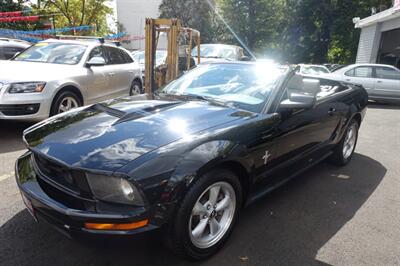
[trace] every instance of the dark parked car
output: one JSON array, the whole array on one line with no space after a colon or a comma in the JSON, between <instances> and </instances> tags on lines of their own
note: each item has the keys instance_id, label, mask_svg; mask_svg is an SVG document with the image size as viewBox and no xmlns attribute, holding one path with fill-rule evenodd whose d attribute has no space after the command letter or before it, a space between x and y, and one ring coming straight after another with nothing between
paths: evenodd
<instances>
[{"instance_id":1,"label":"dark parked car","mask_svg":"<svg viewBox=\"0 0 400 266\"><path fill-rule=\"evenodd\" d=\"M18 53L19 53L31 46L31 44L27 42L19 40L6 38L0 38L0 60L8 60Z\"/></svg>"},{"instance_id":2,"label":"dark parked car","mask_svg":"<svg viewBox=\"0 0 400 266\"><path fill-rule=\"evenodd\" d=\"M365 114L368 98L364 88L321 78L309 78L297 75L295 69L254 63L224 63L198 66L169 84L160 93L122 98L72 110L35 125L24 132L24 138L29 150L16 162L16 179L25 203L35 219L44 219L66 234L72 236L83 234L100 235L132 235L163 227L167 245L178 254L195 259L203 259L217 251L227 239L242 207L279 186L306 169L327 158L336 165L346 165L351 159L356 145L359 127Z\"/></svg>"}]
</instances>

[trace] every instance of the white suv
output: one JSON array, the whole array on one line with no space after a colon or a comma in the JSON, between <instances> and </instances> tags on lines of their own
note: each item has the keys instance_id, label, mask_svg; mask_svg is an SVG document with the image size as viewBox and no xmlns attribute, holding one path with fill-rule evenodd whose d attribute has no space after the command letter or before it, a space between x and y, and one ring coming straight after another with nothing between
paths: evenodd
<instances>
[{"instance_id":1,"label":"white suv","mask_svg":"<svg viewBox=\"0 0 400 266\"><path fill-rule=\"evenodd\" d=\"M122 48L114 45L101 43L97 41L47 40L34 45L20 54L11 61L0 61L0 119L23 120L41 120L53 115L67 111L75 107L94 103L119 96L138 94L142 92L142 81L140 68L134 61L129 52Z\"/></svg>"}]
</instances>

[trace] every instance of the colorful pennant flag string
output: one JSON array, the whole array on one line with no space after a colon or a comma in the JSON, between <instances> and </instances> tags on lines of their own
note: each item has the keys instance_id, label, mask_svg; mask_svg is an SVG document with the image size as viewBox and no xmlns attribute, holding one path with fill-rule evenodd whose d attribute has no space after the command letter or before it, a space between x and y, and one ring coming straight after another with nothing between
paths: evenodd
<instances>
[{"instance_id":1,"label":"colorful pennant flag string","mask_svg":"<svg viewBox=\"0 0 400 266\"><path fill-rule=\"evenodd\" d=\"M16 17L0 17L0 23L5 22L17 22L21 21L30 22L37 22L39 20L39 16L20 16Z\"/></svg>"},{"instance_id":2,"label":"colorful pennant flag string","mask_svg":"<svg viewBox=\"0 0 400 266\"><path fill-rule=\"evenodd\" d=\"M15 17L22 16L23 12L24 11L14 11L12 12L0 12L0 17Z\"/></svg>"}]
</instances>

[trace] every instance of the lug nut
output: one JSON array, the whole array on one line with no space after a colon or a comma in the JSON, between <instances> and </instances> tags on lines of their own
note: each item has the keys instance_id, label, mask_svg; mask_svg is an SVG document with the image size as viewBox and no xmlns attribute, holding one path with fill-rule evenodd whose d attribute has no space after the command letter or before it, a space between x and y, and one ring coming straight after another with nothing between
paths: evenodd
<instances>
[{"instance_id":1,"label":"lug nut","mask_svg":"<svg viewBox=\"0 0 400 266\"><path fill-rule=\"evenodd\" d=\"M204 214L203 219L205 219L209 216L205 215Z\"/></svg>"},{"instance_id":2,"label":"lug nut","mask_svg":"<svg viewBox=\"0 0 400 266\"><path fill-rule=\"evenodd\" d=\"M210 210L211 206L209 204L207 207L207 210Z\"/></svg>"}]
</instances>

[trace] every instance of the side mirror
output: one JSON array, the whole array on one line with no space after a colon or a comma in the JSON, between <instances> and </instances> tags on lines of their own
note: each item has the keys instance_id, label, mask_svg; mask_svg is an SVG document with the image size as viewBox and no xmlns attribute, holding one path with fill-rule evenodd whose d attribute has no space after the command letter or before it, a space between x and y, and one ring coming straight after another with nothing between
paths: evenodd
<instances>
[{"instance_id":1,"label":"side mirror","mask_svg":"<svg viewBox=\"0 0 400 266\"><path fill-rule=\"evenodd\" d=\"M289 99L285 100L280 103L280 108L283 109L308 109L312 108L315 104L316 100L315 96L307 94L299 93L291 93L289 97Z\"/></svg>"},{"instance_id":2,"label":"side mirror","mask_svg":"<svg viewBox=\"0 0 400 266\"><path fill-rule=\"evenodd\" d=\"M86 66L90 67L95 66L102 66L106 65L105 59L102 57L94 57L90 59L86 64Z\"/></svg>"}]
</instances>

